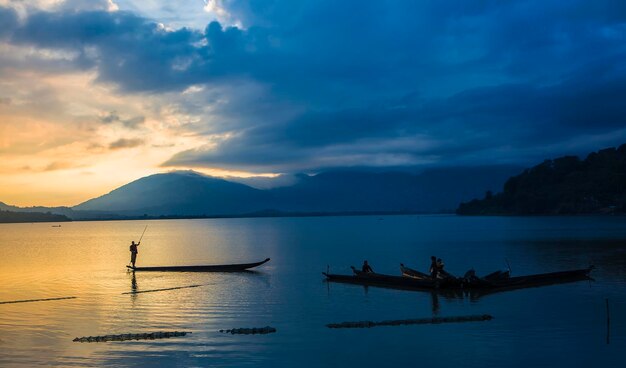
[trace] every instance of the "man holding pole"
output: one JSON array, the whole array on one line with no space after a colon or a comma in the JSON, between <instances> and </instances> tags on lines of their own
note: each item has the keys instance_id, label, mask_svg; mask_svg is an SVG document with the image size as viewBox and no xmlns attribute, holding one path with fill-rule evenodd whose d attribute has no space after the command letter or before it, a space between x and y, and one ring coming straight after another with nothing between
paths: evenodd
<instances>
[{"instance_id":1,"label":"man holding pole","mask_svg":"<svg viewBox=\"0 0 626 368\"><path fill-rule=\"evenodd\" d=\"M133 241L131 241L130 249L131 255L131 263L133 268L135 268L135 264L138 252L138 247L144 235L147 228L147 224L137 244Z\"/></svg>"},{"instance_id":2,"label":"man holding pole","mask_svg":"<svg viewBox=\"0 0 626 368\"><path fill-rule=\"evenodd\" d=\"M140 243L139 241L136 245L134 241L131 241L130 249L131 255L131 262L133 269L135 266L135 264L138 252L138 246Z\"/></svg>"}]
</instances>

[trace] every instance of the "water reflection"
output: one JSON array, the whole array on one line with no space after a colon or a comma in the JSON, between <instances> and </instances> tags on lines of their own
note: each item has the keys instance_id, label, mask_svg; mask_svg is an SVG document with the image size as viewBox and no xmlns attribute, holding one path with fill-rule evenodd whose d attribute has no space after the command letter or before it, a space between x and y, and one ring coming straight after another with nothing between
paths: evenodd
<instances>
[{"instance_id":1,"label":"water reflection","mask_svg":"<svg viewBox=\"0 0 626 368\"><path fill-rule=\"evenodd\" d=\"M439 302L439 297L437 293L435 292L431 292L432 311L433 317L437 317L439 314L440 307Z\"/></svg>"},{"instance_id":2,"label":"water reflection","mask_svg":"<svg viewBox=\"0 0 626 368\"><path fill-rule=\"evenodd\" d=\"M138 290L137 282L135 272L133 271L131 271L127 273L130 273L131 275L131 292L136 293Z\"/></svg>"},{"instance_id":3,"label":"water reflection","mask_svg":"<svg viewBox=\"0 0 626 368\"><path fill-rule=\"evenodd\" d=\"M136 277L135 272L134 270L127 270L127 274L131 274L131 299L133 303L134 306L136 301L137 296L138 286Z\"/></svg>"},{"instance_id":4,"label":"water reflection","mask_svg":"<svg viewBox=\"0 0 626 368\"><path fill-rule=\"evenodd\" d=\"M292 218L152 221L142 243L142 265L236 263L270 256L273 261L257 271L238 274L174 273L137 274L126 270L129 242L148 221L67 223L59 230L44 224L0 225L0 300L32 299L73 294L77 299L0 306L0 366L70 365L159 366L355 366L388 366L410 361L439 366L574 366L589 365L618 366L626 341L626 219L543 219L430 217L396 216L380 221L375 217ZM492 294L472 291L411 292L344 285L320 285L320 273L329 263L334 268L351 264L356 259L375 259L377 272L396 274L399 262L426 258L433 253L446 259L446 268L459 274L471 267L483 274L504 266L504 259L508 259L516 275L585 267L591 260L597 267L596 284L578 283ZM378 320L491 313L496 318L490 323L388 328L371 331L333 331L324 327L329 321ZM76 336L186 329L194 333L183 339L105 344L81 344L70 341ZM277 327L277 334L258 336L235 336L220 334L219 329L268 326ZM605 319L605 298L611 299L611 324ZM147 293L138 292L202 284L198 287ZM416 335L428 335L415 348Z\"/></svg>"}]
</instances>

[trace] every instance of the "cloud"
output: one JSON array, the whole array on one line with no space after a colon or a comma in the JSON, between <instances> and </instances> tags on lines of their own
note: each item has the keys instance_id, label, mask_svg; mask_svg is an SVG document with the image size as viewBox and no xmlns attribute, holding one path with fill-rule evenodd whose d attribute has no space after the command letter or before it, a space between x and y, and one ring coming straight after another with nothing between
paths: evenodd
<instances>
[{"instance_id":1,"label":"cloud","mask_svg":"<svg viewBox=\"0 0 626 368\"><path fill-rule=\"evenodd\" d=\"M43 170L44 171L52 171L63 170L73 168L81 167L81 165L78 165L74 163L68 162L54 161L46 166Z\"/></svg>"},{"instance_id":2,"label":"cloud","mask_svg":"<svg viewBox=\"0 0 626 368\"><path fill-rule=\"evenodd\" d=\"M545 151L558 153L585 148L585 143L616 145L625 122L626 70L622 64L626 56L626 6L614 1L536 1L514 2L419 1L376 2L324 1L214 2L223 23L212 22L201 28L172 27L160 21L176 18L176 9L159 8L152 13L157 19L135 12L125 0L114 13L103 7L65 11L60 8L31 9L22 21L13 9L0 8L0 38L13 48L37 50L35 58L25 58L27 66L49 71L76 70L94 73L96 85L116 86L115 93L144 97L154 102L152 113L166 116L161 125L179 135L196 137L203 145L187 146L162 165L248 170L252 172L284 172L346 166L400 166L448 164L453 162L478 163L505 159L529 162ZM114 110L100 117L101 123L137 128L147 125L144 111L120 114ZM119 139L119 148L142 143ZM241 22L240 27L224 26L226 20ZM10 65L15 68L21 60L13 60Z\"/></svg>"},{"instance_id":3,"label":"cloud","mask_svg":"<svg viewBox=\"0 0 626 368\"><path fill-rule=\"evenodd\" d=\"M118 114L114 111L112 111L103 116L100 117L100 121L106 124L112 123L120 121L120 118Z\"/></svg>"},{"instance_id":4,"label":"cloud","mask_svg":"<svg viewBox=\"0 0 626 368\"><path fill-rule=\"evenodd\" d=\"M137 116L132 118L126 119L122 121L122 124L128 128L135 129L145 122L145 117L143 116Z\"/></svg>"},{"instance_id":5,"label":"cloud","mask_svg":"<svg viewBox=\"0 0 626 368\"><path fill-rule=\"evenodd\" d=\"M256 172L288 172L350 166L412 166L435 162L471 164L471 160L493 160L498 157L522 163L542 159L540 146L549 147L556 154L570 152L579 153L599 147L620 144L624 134L617 134L625 126L626 106L622 103L626 98L626 76L608 72L621 60L617 58L603 65L604 77L585 71L559 84L548 86L536 86L528 84L509 84L471 89L442 99L424 99L411 96L366 107L320 112L310 112L281 124L253 126L237 136L218 142L216 146L182 151L169 160L162 166L231 167ZM579 137L587 137L594 145L585 144ZM615 132L597 141L598 137L607 132ZM561 152L555 142L563 142ZM512 152L500 152L492 158L493 152L512 150ZM572 141L578 141L578 147L570 145ZM535 155L528 152L540 148ZM595 75L592 81L587 75Z\"/></svg>"},{"instance_id":6,"label":"cloud","mask_svg":"<svg viewBox=\"0 0 626 368\"><path fill-rule=\"evenodd\" d=\"M136 138L132 139L121 138L109 144L109 149L114 150L132 148L140 146L144 144L144 140Z\"/></svg>"},{"instance_id":7,"label":"cloud","mask_svg":"<svg viewBox=\"0 0 626 368\"><path fill-rule=\"evenodd\" d=\"M137 116L130 118L126 119L122 119L116 111L112 111L99 117L99 120L103 123L107 124L116 123L120 123L124 126L131 129L136 129L145 122L145 116Z\"/></svg>"}]
</instances>

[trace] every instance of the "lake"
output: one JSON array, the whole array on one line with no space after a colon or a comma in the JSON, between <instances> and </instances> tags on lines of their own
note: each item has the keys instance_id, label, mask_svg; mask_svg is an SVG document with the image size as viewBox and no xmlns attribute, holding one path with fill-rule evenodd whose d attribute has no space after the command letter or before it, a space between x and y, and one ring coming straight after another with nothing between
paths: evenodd
<instances>
[{"instance_id":1,"label":"lake","mask_svg":"<svg viewBox=\"0 0 626 368\"><path fill-rule=\"evenodd\" d=\"M0 367L46 365L73 366L149 366L362 367L414 366L513 367L624 367L626 342L626 217L462 217L452 216L388 216L71 222L55 228L51 223L23 224L0 224L0 302L70 296L74 299L0 305ZM443 259L449 272L461 274L473 267L480 276L510 265L513 276L596 266L592 274L595 280L499 293L475 298L449 298L423 293L324 282L321 272L348 273L366 258L377 273L399 274L399 262L426 272L433 254ZM147 230L139 248L138 266L243 263L271 258L270 262L250 273L127 273L130 240L137 240L147 224ZM364 329L328 329L325 324L346 321L403 319L490 313L495 319L483 322L383 327ZM72 342L75 337L157 331L191 331L190 335L170 339L90 343ZM269 326L275 327L278 332L265 335L234 335L218 332L222 329ZM137 292L194 285L198 287L142 293ZM610 307L610 331L606 331L606 298Z\"/></svg>"}]
</instances>

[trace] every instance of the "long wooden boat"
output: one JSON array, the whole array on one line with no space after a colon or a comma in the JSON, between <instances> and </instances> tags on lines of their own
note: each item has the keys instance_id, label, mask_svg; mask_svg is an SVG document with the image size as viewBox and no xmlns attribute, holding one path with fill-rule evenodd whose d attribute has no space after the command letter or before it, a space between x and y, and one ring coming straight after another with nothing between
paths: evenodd
<instances>
[{"instance_id":1,"label":"long wooden boat","mask_svg":"<svg viewBox=\"0 0 626 368\"><path fill-rule=\"evenodd\" d=\"M554 284L572 282L586 280L590 280L590 273L594 266L591 266L587 268L565 271L547 273L521 276L511 277L506 277L491 279L480 278L471 280L467 282L468 286L474 286L478 288L505 289L512 289L528 287L542 286Z\"/></svg>"},{"instance_id":2,"label":"long wooden boat","mask_svg":"<svg viewBox=\"0 0 626 368\"><path fill-rule=\"evenodd\" d=\"M402 262L400 265L400 269L402 276L410 278L422 280L431 278L431 276L427 274L410 268L405 266Z\"/></svg>"},{"instance_id":3,"label":"long wooden boat","mask_svg":"<svg viewBox=\"0 0 626 368\"><path fill-rule=\"evenodd\" d=\"M401 263L400 265L400 269L402 276L422 280L432 280L432 275L424 273L410 268ZM451 281L458 278L451 274L446 271L439 271L437 279L441 281L442 280L446 280Z\"/></svg>"},{"instance_id":4,"label":"long wooden boat","mask_svg":"<svg viewBox=\"0 0 626 368\"><path fill-rule=\"evenodd\" d=\"M128 266L126 267L133 271L148 271L171 272L239 272L260 266L270 261L270 258L266 258L265 260L253 263L218 265L206 265L184 266L166 266L144 267L136 267Z\"/></svg>"},{"instance_id":5,"label":"long wooden boat","mask_svg":"<svg viewBox=\"0 0 626 368\"><path fill-rule=\"evenodd\" d=\"M491 280L477 277L469 278L458 278L454 280L432 280L432 278L418 278L388 275L384 274L356 272L352 275L342 275L322 272L327 281L389 288L422 291L445 290L477 290L491 292L510 290L586 280L590 279L589 275L593 266L588 268L566 271L530 275L514 277L498 278Z\"/></svg>"},{"instance_id":6,"label":"long wooden boat","mask_svg":"<svg viewBox=\"0 0 626 368\"><path fill-rule=\"evenodd\" d=\"M366 274L362 273L352 275L334 274L323 272L321 273L326 277L327 281L334 282L354 284L361 285L399 289L418 290L423 290L425 291L433 289L432 285L427 281L383 274L371 273Z\"/></svg>"}]
</instances>

